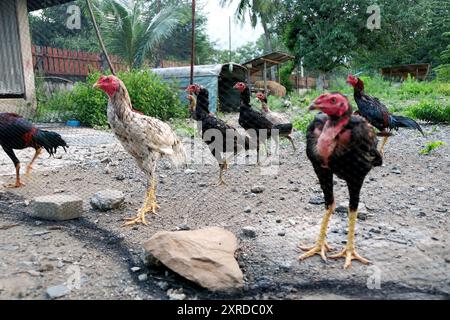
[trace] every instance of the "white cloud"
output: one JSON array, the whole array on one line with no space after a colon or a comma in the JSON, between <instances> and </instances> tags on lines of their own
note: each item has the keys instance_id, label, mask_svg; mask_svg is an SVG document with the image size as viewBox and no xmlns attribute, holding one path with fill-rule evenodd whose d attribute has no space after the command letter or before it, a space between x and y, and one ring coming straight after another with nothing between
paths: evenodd
<instances>
[{"instance_id":1,"label":"white cloud","mask_svg":"<svg viewBox=\"0 0 450 320\"><path fill-rule=\"evenodd\" d=\"M203 13L208 17L207 32L211 40L216 42L218 48L223 49L229 49L229 18L231 15L231 22L232 48L233 50L251 41L256 41L263 32L263 30L260 24L253 28L250 23L248 17L246 17L246 22L243 24L235 19L235 14L238 2L238 0L236 0L228 7L221 7L218 0L201 0L198 7L203 8Z\"/></svg>"}]
</instances>

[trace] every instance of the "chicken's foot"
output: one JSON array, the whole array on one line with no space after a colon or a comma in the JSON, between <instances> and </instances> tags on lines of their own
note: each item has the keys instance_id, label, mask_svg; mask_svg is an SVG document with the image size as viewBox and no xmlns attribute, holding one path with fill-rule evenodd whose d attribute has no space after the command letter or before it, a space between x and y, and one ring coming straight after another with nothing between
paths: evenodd
<instances>
[{"instance_id":1,"label":"chicken's foot","mask_svg":"<svg viewBox=\"0 0 450 320\"><path fill-rule=\"evenodd\" d=\"M304 247L300 246L299 248L304 251L307 251L299 257L300 261L305 259L313 256L319 254L325 262L327 260L326 253L333 249L326 243L326 234L329 221L334 211L335 207L335 203L329 206L326 212L322 222L320 231L318 239L316 245L312 247Z\"/></svg>"},{"instance_id":2,"label":"chicken's foot","mask_svg":"<svg viewBox=\"0 0 450 320\"><path fill-rule=\"evenodd\" d=\"M372 262L362 257L356 252L355 247L355 229L357 217L358 213L357 210L349 210L349 222L348 239L346 247L339 253L335 255L330 256L329 259L334 259L345 258L344 270L350 267L353 260L357 260L364 264L368 264Z\"/></svg>"},{"instance_id":3,"label":"chicken's foot","mask_svg":"<svg viewBox=\"0 0 450 320\"><path fill-rule=\"evenodd\" d=\"M161 207L157 204L156 197L156 178L154 178L151 187L147 191L146 200L145 198L144 204L139 210L137 216L134 218L126 218L127 222L123 226L130 226L141 223L148 226L148 222L145 216L150 213L157 215L156 211Z\"/></svg>"},{"instance_id":4,"label":"chicken's foot","mask_svg":"<svg viewBox=\"0 0 450 320\"><path fill-rule=\"evenodd\" d=\"M15 184L12 184L6 185L6 188L19 188L23 186L25 186L25 184L21 182L20 175L20 163L17 163L15 167L16 169L16 180Z\"/></svg>"}]
</instances>

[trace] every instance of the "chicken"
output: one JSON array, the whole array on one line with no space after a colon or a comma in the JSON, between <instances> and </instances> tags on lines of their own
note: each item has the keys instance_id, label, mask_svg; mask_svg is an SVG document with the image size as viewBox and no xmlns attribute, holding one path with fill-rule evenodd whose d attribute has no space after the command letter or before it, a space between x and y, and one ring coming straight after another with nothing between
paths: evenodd
<instances>
[{"instance_id":1,"label":"chicken","mask_svg":"<svg viewBox=\"0 0 450 320\"><path fill-rule=\"evenodd\" d=\"M365 94L363 81L355 76L349 75L347 81L354 89L354 98L358 107L358 113L369 121L369 123L379 130L380 130L379 136L384 136L380 151L383 155L385 145L393 129L397 130L401 127L417 129L424 136L423 130L417 122L412 119L406 117L393 115L389 113L387 107L376 98Z\"/></svg>"},{"instance_id":2,"label":"chicken","mask_svg":"<svg viewBox=\"0 0 450 320\"><path fill-rule=\"evenodd\" d=\"M237 130L220 119L213 116L204 109L197 106L197 98L193 95L189 95L187 97L190 101L190 111L196 121L197 120L200 124L201 132L203 141L208 145L213 156L215 157L219 164L220 171L218 185L226 184L223 178L223 171L228 169L228 161L223 155L232 151L234 156L239 151L244 148L247 150L250 148L250 142L248 136L241 137Z\"/></svg>"},{"instance_id":3,"label":"chicken","mask_svg":"<svg viewBox=\"0 0 450 320\"><path fill-rule=\"evenodd\" d=\"M263 113L267 119L276 125L279 124L290 124L292 125L288 119L283 115L279 113L274 112L269 109L267 102L268 102L266 96L261 92L256 93L256 97L260 100ZM292 136L292 130L291 132L282 134L281 136L286 138L290 141L295 153L296 149Z\"/></svg>"},{"instance_id":4,"label":"chicken","mask_svg":"<svg viewBox=\"0 0 450 320\"><path fill-rule=\"evenodd\" d=\"M157 162L161 157L168 156L177 167L186 163L186 154L181 141L172 130L169 125L157 119L134 112L133 111L130 98L127 89L121 80L115 76L102 76L93 86L104 91L109 97L109 101L107 109L107 117L112 130L126 151L135 159L138 166L145 174L148 180L148 187L144 203L135 218L127 219L125 226L135 225L140 223L148 225L146 215L150 213L156 214L156 210L159 209L156 197L156 185L157 183L155 173Z\"/></svg>"},{"instance_id":5,"label":"chicken","mask_svg":"<svg viewBox=\"0 0 450 320\"><path fill-rule=\"evenodd\" d=\"M367 265L370 261L362 257L355 251L355 230L361 189L366 176L372 168L382 165L382 157L377 148L377 138L373 127L362 117L352 114L352 109L346 97L338 93L324 94L317 98L310 107L310 110L321 110L307 129L307 155L319 180L325 198L326 212L321 225L320 232L316 245L311 248L300 247L305 253L298 258L302 260L320 253L323 260L327 259L326 252L331 250L326 241L327 226L335 208L335 201L333 193L333 174L346 181L350 196L349 209L348 240L345 248L341 253L331 256L332 259L345 258L344 268L350 267L352 260L357 260Z\"/></svg>"},{"instance_id":6,"label":"chicken","mask_svg":"<svg viewBox=\"0 0 450 320\"><path fill-rule=\"evenodd\" d=\"M209 91L205 88L202 86L198 84L192 84L187 87L186 91L191 95L195 94L196 96L196 108L200 108L207 113L212 116L213 116L209 109Z\"/></svg>"},{"instance_id":7,"label":"chicken","mask_svg":"<svg viewBox=\"0 0 450 320\"><path fill-rule=\"evenodd\" d=\"M244 129L248 131L252 140L256 141L257 159L257 164L260 165L260 144L265 143L267 139L273 136L272 130L277 130L279 135L284 135L292 131L292 124L279 124L275 125L270 121L260 112L253 109L250 103L250 90L246 84L242 82L239 82L233 87L241 93L239 123Z\"/></svg>"},{"instance_id":8,"label":"chicken","mask_svg":"<svg viewBox=\"0 0 450 320\"><path fill-rule=\"evenodd\" d=\"M35 148L35 153L31 161L27 166L25 175L30 177L32 166L44 148L52 157L56 152L58 147L62 147L66 151L67 144L58 133L39 129L23 117L13 113L0 113L0 143L3 149L13 162L16 170L16 180L15 184L9 185L10 188L18 188L24 186L24 184L20 178L20 162L14 153L14 149Z\"/></svg>"}]
</instances>

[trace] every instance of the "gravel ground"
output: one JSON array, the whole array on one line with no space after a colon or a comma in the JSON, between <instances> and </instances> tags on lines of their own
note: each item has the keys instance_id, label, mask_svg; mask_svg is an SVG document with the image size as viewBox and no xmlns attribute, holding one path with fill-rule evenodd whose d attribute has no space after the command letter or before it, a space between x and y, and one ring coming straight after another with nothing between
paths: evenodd
<instances>
[{"instance_id":1,"label":"gravel ground","mask_svg":"<svg viewBox=\"0 0 450 320\"><path fill-rule=\"evenodd\" d=\"M324 212L319 185L304 151L305 145L299 133L296 140L299 151L294 154L289 144L283 141L280 151L280 162L277 175L255 166L244 164L245 156L240 154L239 164L232 165L225 175L228 185L220 187L211 186L217 179L218 167L203 145L188 138L183 139L192 160L188 171L173 169L166 160L159 163L158 170L159 182L158 195L161 208L158 216L151 216L149 227L122 228L123 219L134 215L144 197L144 176L109 132L88 129L53 128L66 138L70 146L67 154L58 153L56 160L43 156L37 161L33 175L22 189L0 191L0 299L48 299L47 288L63 284L73 289L61 294L63 299L168 299L167 290L182 289L187 299L237 298L252 299L379 299L446 299L450 298L450 227L448 215L450 210L450 187L448 182L450 169L450 126L425 126L426 139L413 131L402 130L388 142L384 167L373 169L364 186L361 197L363 214L357 225L356 243L360 253L374 263L368 267L355 262L350 270L343 270L343 260L323 263L318 256L299 263L297 246L314 244ZM150 269L143 266L141 245L159 230L196 229L206 226L222 226L236 234L240 243L238 260L245 276L245 289L233 295L213 294L183 279L167 269ZM55 193L80 195L84 200L84 218L66 222L39 221L29 217L29 203L34 197ZM123 191L126 196L125 204L119 209L104 213L90 209L89 198L98 191L111 188ZM328 241L337 250L346 244L347 214L336 212L329 226ZM14 180L12 163L2 151L0 155L0 181L10 183ZM443 140L447 145L428 156L419 155L419 151L427 141ZM337 202L348 202L346 185L337 178L335 188ZM31 158L33 150L18 151L19 158L25 163ZM257 237L246 237L242 231L243 227L252 227ZM81 282L72 287L74 276L81 277ZM259 186L262 192L253 194L252 188Z\"/></svg>"}]
</instances>

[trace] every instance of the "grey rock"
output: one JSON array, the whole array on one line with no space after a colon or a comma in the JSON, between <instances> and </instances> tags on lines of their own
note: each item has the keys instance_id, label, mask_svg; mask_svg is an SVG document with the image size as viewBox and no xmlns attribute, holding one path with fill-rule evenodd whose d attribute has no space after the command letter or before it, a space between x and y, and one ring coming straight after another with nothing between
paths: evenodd
<instances>
[{"instance_id":1,"label":"grey rock","mask_svg":"<svg viewBox=\"0 0 450 320\"><path fill-rule=\"evenodd\" d=\"M281 217L277 217L275 221L277 222L275 223L281 223L282 222L282 218Z\"/></svg>"},{"instance_id":2,"label":"grey rock","mask_svg":"<svg viewBox=\"0 0 450 320\"><path fill-rule=\"evenodd\" d=\"M278 234L278 236L284 237L286 234L286 232L284 231L279 231Z\"/></svg>"},{"instance_id":3,"label":"grey rock","mask_svg":"<svg viewBox=\"0 0 450 320\"><path fill-rule=\"evenodd\" d=\"M121 191L117 190L111 190L107 189L109 190L104 190L97 193L90 199L90 203L93 209L97 209L101 211L106 211L115 209L119 208L122 203L123 203L125 199L124 195Z\"/></svg>"},{"instance_id":4,"label":"grey rock","mask_svg":"<svg viewBox=\"0 0 450 320\"><path fill-rule=\"evenodd\" d=\"M186 169L185 172L185 174L192 174L196 173L196 170L190 169Z\"/></svg>"},{"instance_id":5,"label":"grey rock","mask_svg":"<svg viewBox=\"0 0 450 320\"><path fill-rule=\"evenodd\" d=\"M48 287L46 291L47 295L52 299L54 299L62 297L70 293L70 289L67 286L63 285L58 285L56 286Z\"/></svg>"},{"instance_id":6,"label":"grey rock","mask_svg":"<svg viewBox=\"0 0 450 320\"><path fill-rule=\"evenodd\" d=\"M129 269L133 272L137 272L141 270L141 268L140 267L136 267L136 266Z\"/></svg>"},{"instance_id":7,"label":"grey rock","mask_svg":"<svg viewBox=\"0 0 450 320\"><path fill-rule=\"evenodd\" d=\"M312 204L316 205L320 205L325 203L323 196L314 196L310 198L309 203Z\"/></svg>"},{"instance_id":8,"label":"grey rock","mask_svg":"<svg viewBox=\"0 0 450 320\"><path fill-rule=\"evenodd\" d=\"M251 213L252 210L251 207L245 207L244 209L244 213Z\"/></svg>"},{"instance_id":9,"label":"grey rock","mask_svg":"<svg viewBox=\"0 0 450 320\"><path fill-rule=\"evenodd\" d=\"M400 175L401 174L401 170L399 168L395 167L394 166L391 170L391 174L392 173Z\"/></svg>"},{"instance_id":10,"label":"grey rock","mask_svg":"<svg viewBox=\"0 0 450 320\"><path fill-rule=\"evenodd\" d=\"M252 193L257 194L264 192L265 188L262 186L260 186L256 185L252 187L251 190Z\"/></svg>"},{"instance_id":11,"label":"grey rock","mask_svg":"<svg viewBox=\"0 0 450 320\"><path fill-rule=\"evenodd\" d=\"M250 226L245 226L247 227L243 227L242 230L243 235L250 238L255 238L256 236L256 230L255 228Z\"/></svg>"},{"instance_id":12,"label":"grey rock","mask_svg":"<svg viewBox=\"0 0 450 320\"><path fill-rule=\"evenodd\" d=\"M145 274L141 274L138 276L138 280L140 281L144 281L148 280L148 275L144 273Z\"/></svg>"},{"instance_id":13,"label":"grey rock","mask_svg":"<svg viewBox=\"0 0 450 320\"><path fill-rule=\"evenodd\" d=\"M268 208L267 213L274 213L277 211L274 209L269 209Z\"/></svg>"},{"instance_id":14,"label":"grey rock","mask_svg":"<svg viewBox=\"0 0 450 320\"><path fill-rule=\"evenodd\" d=\"M183 289L179 288L181 289L169 289L166 293L170 300L182 300L186 299L186 295L183 293Z\"/></svg>"},{"instance_id":15,"label":"grey rock","mask_svg":"<svg viewBox=\"0 0 450 320\"><path fill-rule=\"evenodd\" d=\"M185 224L182 224L178 226L178 230L185 231L190 230L190 228L187 224L183 223Z\"/></svg>"},{"instance_id":16,"label":"grey rock","mask_svg":"<svg viewBox=\"0 0 450 320\"><path fill-rule=\"evenodd\" d=\"M33 210L31 215L35 218L50 220L61 221L75 219L81 217L83 212L83 202L81 198L75 196L67 195L62 195L58 194L60 195L55 195L38 197L34 198L31 204Z\"/></svg>"},{"instance_id":17,"label":"grey rock","mask_svg":"<svg viewBox=\"0 0 450 320\"><path fill-rule=\"evenodd\" d=\"M155 284L162 290L167 290L169 286L169 284L165 281L160 281Z\"/></svg>"},{"instance_id":18,"label":"grey rock","mask_svg":"<svg viewBox=\"0 0 450 320\"><path fill-rule=\"evenodd\" d=\"M107 157L106 157L101 160L99 161L104 164L110 163L112 162L111 158Z\"/></svg>"},{"instance_id":19,"label":"grey rock","mask_svg":"<svg viewBox=\"0 0 450 320\"><path fill-rule=\"evenodd\" d=\"M119 181L121 181L125 180L125 176L122 174L118 174L120 175L115 176L115 179Z\"/></svg>"},{"instance_id":20,"label":"grey rock","mask_svg":"<svg viewBox=\"0 0 450 320\"><path fill-rule=\"evenodd\" d=\"M418 186L417 191L421 192L425 192L426 190L426 188L424 187L419 187Z\"/></svg>"}]
</instances>

